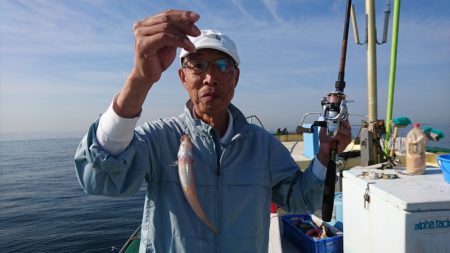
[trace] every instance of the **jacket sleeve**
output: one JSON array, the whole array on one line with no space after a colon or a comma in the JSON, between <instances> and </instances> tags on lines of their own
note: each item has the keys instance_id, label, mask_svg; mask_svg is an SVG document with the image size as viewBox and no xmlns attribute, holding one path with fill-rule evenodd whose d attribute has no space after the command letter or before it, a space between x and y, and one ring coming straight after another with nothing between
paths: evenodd
<instances>
[{"instance_id":1,"label":"jacket sleeve","mask_svg":"<svg viewBox=\"0 0 450 253\"><path fill-rule=\"evenodd\" d=\"M324 182L318 178L312 171L312 166L314 159L310 164L306 170L302 171L300 169L291 156L289 152L280 142L275 140L271 143L270 157L269 161L271 169L272 187L272 201L282 208L289 212L296 213L312 213L321 207L322 198L323 192Z\"/></svg>"},{"instance_id":2,"label":"jacket sleeve","mask_svg":"<svg viewBox=\"0 0 450 253\"><path fill-rule=\"evenodd\" d=\"M79 145L74 158L77 176L80 183L83 188L87 193L96 195L119 196L125 196L130 195L138 191L145 177L149 170L150 164L148 151L149 149L147 143L135 133L130 144L124 151L114 157L108 152L102 149L96 138L96 129L98 125L98 121L93 123Z\"/></svg>"}]
</instances>

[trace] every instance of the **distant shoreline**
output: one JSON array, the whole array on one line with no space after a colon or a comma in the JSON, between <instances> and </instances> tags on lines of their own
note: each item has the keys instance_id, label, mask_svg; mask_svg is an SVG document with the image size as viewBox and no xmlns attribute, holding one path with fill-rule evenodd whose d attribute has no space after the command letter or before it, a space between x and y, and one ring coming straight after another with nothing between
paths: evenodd
<instances>
[{"instance_id":1,"label":"distant shoreline","mask_svg":"<svg viewBox=\"0 0 450 253\"><path fill-rule=\"evenodd\" d=\"M81 140L86 133L84 132L25 132L19 133L0 133L0 142L5 141L18 141L33 140L56 139L77 139ZM427 146L433 147L437 147L450 148L450 124L441 124L437 123L433 124L429 124L423 123L421 127L430 126L436 128L440 130L444 133L444 138L437 142L429 142ZM399 136L406 136L407 132L412 128L412 125L401 129L399 129ZM357 135L360 129L354 125L352 125L352 134L354 138ZM276 133L274 129L267 130L272 133ZM289 128L288 129L289 132L294 132L296 131Z\"/></svg>"},{"instance_id":2,"label":"distant shoreline","mask_svg":"<svg viewBox=\"0 0 450 253\"><path fill-rule=\"evenodd\" d=\"M77 138L81 140L85 134L86 133L76 132L59 133L41 132L25 132L21 133L0 133L0 141L11 141L30 140L51 139L70 139Z\"/></svg>"}]
</instances>

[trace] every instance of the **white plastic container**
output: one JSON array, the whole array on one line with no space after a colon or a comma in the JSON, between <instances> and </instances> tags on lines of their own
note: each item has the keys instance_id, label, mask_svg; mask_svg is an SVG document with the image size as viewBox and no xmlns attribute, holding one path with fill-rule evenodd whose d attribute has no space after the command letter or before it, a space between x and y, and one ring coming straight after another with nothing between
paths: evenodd
<instances>
[{"instance_id":1,"label":"white plastic container","mask_svg":"<svg viewBox=\"0 0 450 253\"><path fill-rule=\"evenodd\" d=\"M371 180L361 177L362 173L368 171L362 167L357 167L343 171L343 191L344 253L446 253L450 252L450 186L442 178L442 173L439 168L427 167L424 174L413 176L400 174L398 179L383 179ZM370 170L379 173L396 173L392 170Z\"/></svg>"},{"instance_id":2,"label":"white plastic container","mask_svg":"<svg viewBox=\"0 0 450 253\"><path fill-rule=\"evenodd\" d=\"M421 129L419 123L415 123L412 128L408 133L406 137L406 167L408 174L413 175L418 175L423 174L426 166L426 153L427 137Z\"/></svg>"}]
</instances>

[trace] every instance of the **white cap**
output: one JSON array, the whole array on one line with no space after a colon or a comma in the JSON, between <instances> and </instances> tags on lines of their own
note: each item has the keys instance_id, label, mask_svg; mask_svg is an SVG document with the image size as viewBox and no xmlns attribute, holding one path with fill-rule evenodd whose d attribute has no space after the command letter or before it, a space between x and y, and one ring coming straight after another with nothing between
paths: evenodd
<instances>
[{"instance_id":1,"label":"white cap","mask_svg":"<svg viewBox=\"0 0 450 253\"><path fill-rule=\"evenodd\" d=\"M223 52L229 55L236 63L236 65L239 65L240 61L238 53L236 44L227 36L220 32L216 30L201 30L201 34L199 36L195 37L188 36L190 40L194 45L197 50L206 48L218 50ZM183 49L182 49L179 58L184 58L191 53Z\"/></svg>"}]
</instances>

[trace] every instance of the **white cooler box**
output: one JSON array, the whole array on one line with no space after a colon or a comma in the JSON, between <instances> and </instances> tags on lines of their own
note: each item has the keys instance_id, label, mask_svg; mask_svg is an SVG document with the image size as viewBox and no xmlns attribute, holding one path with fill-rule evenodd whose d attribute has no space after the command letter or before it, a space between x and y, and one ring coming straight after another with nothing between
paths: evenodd
<instances>
[{"instance_id":1,"label":"white cooler box","mask_svg":"<svg viewBox=\"0 0 450 253\"><path fill-rule=\"evenodd\" d=\"M343 172L343 201L344 249L345 253L433 253L450 253L450 184L445 182L440 169L428 167L423 175L412 176L399 174L399 179L375 179L371 180L359 176L363 173L369 171L361 167L356 167ZM370 170L378 173L395 174L394 170Z\"/></svg>"}]
</instances>

